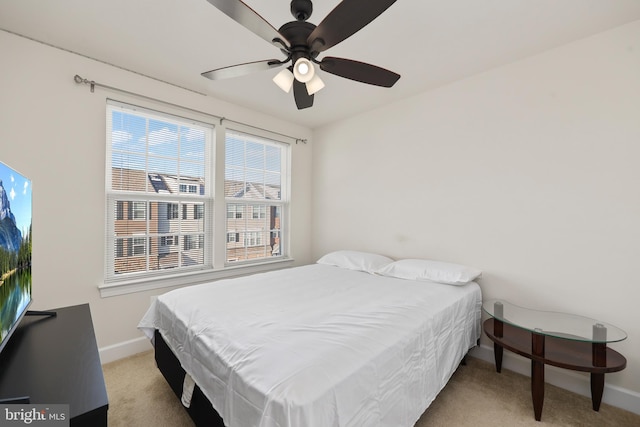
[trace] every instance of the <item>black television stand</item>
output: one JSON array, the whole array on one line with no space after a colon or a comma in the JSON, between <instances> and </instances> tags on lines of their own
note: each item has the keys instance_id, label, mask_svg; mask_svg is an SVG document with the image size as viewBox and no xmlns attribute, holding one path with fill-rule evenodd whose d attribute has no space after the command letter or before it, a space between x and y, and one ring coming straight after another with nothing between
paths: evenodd
<instances>
[{"instance_id":1,"label":"black television stand","mask_svg":"<svg viewBox=\"0 0 640 427\"><path fill-rule=\"evenodd\" d=\"M58 312L54 311L40 311L28 310L25 314L25 316L37 316L56 317Z\"/></svg>"},{"instance_id":2,"label":"black television stand","mask_svg":"<svg viewBox=\"0 0 640 427\"><path fill-rule=\"evenodd\" d=\"M91 316L89 304L60 308L51 311L52 315L44 318L24 317L0 355L0 399L14 400L10 403L38 405L43 404L69 404L70 427L107 427L108 399Z\"/></svg>"}]
</instances>

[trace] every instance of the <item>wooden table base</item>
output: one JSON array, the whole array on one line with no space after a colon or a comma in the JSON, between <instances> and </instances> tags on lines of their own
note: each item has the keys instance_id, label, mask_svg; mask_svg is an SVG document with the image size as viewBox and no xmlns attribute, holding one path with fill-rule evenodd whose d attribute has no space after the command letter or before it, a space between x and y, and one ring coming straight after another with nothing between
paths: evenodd
<instances>
[{"instance_id":1,"label":"wooden table base","mask_svg":"<svg viewBox=\"0 0 640 427\"><path fill-rule=\"evenodd\" d=\"M604 374L620 371L626 367L626 358L614 350L607 347L605 343L596 343L559 338L546 335L511 326L491 317L485 321L483 325L484 332L494 343L494 355L497 373L501 372L504 348L531 360L531 389L535 420L540 421L544 398L544 368L546 364L567 369L591 373L591 390L593 410L598 411L601 403L604 389Z\"/></svg>"}]
</instances>

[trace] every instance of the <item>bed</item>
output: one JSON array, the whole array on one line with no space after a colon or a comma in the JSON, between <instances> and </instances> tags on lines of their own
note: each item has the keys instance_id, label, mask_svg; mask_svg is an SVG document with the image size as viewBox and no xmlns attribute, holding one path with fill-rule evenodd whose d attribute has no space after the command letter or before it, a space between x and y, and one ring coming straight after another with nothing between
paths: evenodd
<instances>
[{"instance_id":1,"label":"bed","mask_svg":"<svg viewBox=\"0 0 640 427\"><path fill-rule=\"evenodd\" d=\"M481 291L477 283L468 279L456 284L443 284L417 277L412 280L395 273L383 274L377 265L354 268L351 264L320 262L315 264L191 286L166 293L155 300L138 326L154 343L158 367L198 425L280 427L413 426L447 382L466 354L479 341L481 323Z\"/></svg>"}]
</instances>

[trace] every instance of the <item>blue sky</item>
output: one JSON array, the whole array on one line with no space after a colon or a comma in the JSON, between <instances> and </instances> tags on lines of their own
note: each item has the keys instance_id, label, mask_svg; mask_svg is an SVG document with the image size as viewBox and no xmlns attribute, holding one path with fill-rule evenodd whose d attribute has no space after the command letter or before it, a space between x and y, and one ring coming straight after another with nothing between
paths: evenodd
<instances>
[{"instance_id":1,"label":"blue sky","mask_svg":"<svg viewBox=\"0 0 640 427\"><path fill-rule=\"evenodd\" d=\"M194 177L203 177L205 160L204 158L206 139L204 128L185 126L118 111L113 111L111 123L112 163L113 167L122 167L143 170L147 167L149 172L177 174L179 170L181 174Z\"/></svg>"},{"instance_id":2,"label":"blue sky","mask_svg":"<svg viewBox=\"0 0 640 427\"><path fill-rule=\"evenodd\" d=\"M32 213L31 209L32 203L32 190L31 182L25 177L5 164L0 161L0 179L9 199L10 208L16 219L18 229L25 235L31 225Z\"/></svg>"},{"instance_id":3,"label":"blue sky","mask_svg":"<svg viewBox=\"0 0 640 427\"><path fill-rule=\"evenodd\" d=\"M179 171L182 175L205 178L205 156L207 140L204 127L184 125L127 112L112 110L111 117L112 166L143 170L148 167L148 172L175 174ZM281 148L268 144L264 144L262 140L242 133L232 132L227 135L225 155L226 164L225 179L281 185Z\"/></svg>"}]
</instances>

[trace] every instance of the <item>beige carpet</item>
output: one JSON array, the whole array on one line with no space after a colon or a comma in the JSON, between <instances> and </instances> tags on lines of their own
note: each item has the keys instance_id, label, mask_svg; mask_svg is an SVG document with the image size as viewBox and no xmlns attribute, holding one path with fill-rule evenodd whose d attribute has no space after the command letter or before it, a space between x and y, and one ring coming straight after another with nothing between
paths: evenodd
<instances>
[{"instance_id":1,"label":"beige carpet","mask_svg":"<svg viewBox=\"0 0 640 427\"><path fill-rule=\"evenodd\" d=\"M449 383L418 421L415 427L462 426L484 426L501 427L530 426L534 427L551 426L622 426L626 427L640 426L640 416L602 403L599 413L592 410L590 399L547 384L545 388L545 397L541 423L534 420L531 399L529 378L505 370L500 374L496 373L492 364L473 358L468 358L468 364L459 368ZM104 371L109 399L109 409L108 414L110 427L190 427L194 425L156 367L151 351L104 365Z\"/></svg>"}]
</instances>

